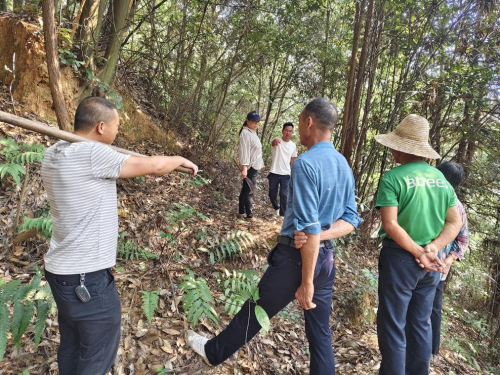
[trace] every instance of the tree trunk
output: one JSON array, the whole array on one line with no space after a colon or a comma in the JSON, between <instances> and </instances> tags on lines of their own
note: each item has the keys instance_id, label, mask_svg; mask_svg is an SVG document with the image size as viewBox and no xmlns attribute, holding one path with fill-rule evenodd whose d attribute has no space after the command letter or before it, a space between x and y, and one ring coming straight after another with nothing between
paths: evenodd
<instances>
[{"instance_id":1,"label":"tree trunk","mask_svg":"<svg viewBox=\"0 0 500 375\"><path fill-rule=\"evenodd\" d=\"M44 31L45 47L49 78L49 84L57 118L59 128L66 131L71 131L71 124L66 107L60 80L60 70L58 52L58 48L56 28L54 14L54 4L52 0L43 0L42 3L43 30Z\"/></svg>"},{"instance_id":2,"label":"tree trunk","mask_svg":"<svg viewBox=\"0 0 500 375\"><path fill-rule=\"evenodd\" d=\"M7 10L7 0L0 0L0 11L6 12Z\"/></svg>"},{"instance_id":3,"label":"tree trunk","mask_svg":"<svg viewBox=\"0 0 500 375\"><path fill-rule=\"evenodd\" d=\"M109 85L114 77L119 57L121 43L126 29L127 20L133 1L134 0L114 0L112 5L113 7L113 23L111 27L111 37L108 43L105 55L106 61L105 65L98 75L101 81Z\"/></svg>"},{"instance_id":4,"label":"tree trunk","mask_svg":"<svg viewBox=\"0 0 500 375\"><path fill-rule=\"evenodd\" d=\"M356 2L356 9L355 24L353 38L351 58L349 65L349 75L343 116L342 123L340 151L343 155L346 147L346 144L349 131L349 120L351 117L351 112L354 89L355 89L355 76L357 65L357 55L358 45L361 27L365 4L365 0L362 0L361 4Z\"/></svg>"},{"instance_id":5,"label":"tree trunk","mask_svg":"<svg viewBox=\"0 0 500 375\"><path fill-rule=\"evenodd\" d=\"M78 59L85 62L92 61L93 53L97 45L99 40L103 17L106 6L107 0L83 0L85 4L81 12L80 18L78 22L77 38L81 47L78 54Z\"/></svg>"}]
</instances>

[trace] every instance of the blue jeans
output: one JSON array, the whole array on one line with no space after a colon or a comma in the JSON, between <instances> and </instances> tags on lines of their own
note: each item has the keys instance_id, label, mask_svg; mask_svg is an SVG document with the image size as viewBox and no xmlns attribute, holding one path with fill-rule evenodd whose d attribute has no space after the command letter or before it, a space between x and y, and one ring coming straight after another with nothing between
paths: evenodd
<instances>
[{"instance_id":1,"label":"blue jeans","mask_svg":"<svg viewBox=\"0 0 500 375\"><path fill-rule=\"evenodd\" d=\"M435 295L431 317L432 331L432 354L438 354L440 347L440 337L442 314L442 302L443 292L445 281L440 281L437 286Z\"/></svg>"},{"instance_id":2,"label":"blue jeans","mask_svg":"<svg viewBox=\"0 0 500 375\"><path fill-rule=\"evenodd\" d=\"M329 324L332 301L332 291L335 273L333 246L329 243L324 247L320 248L313 281L315 289L313 301L317 306L311 310L304 311L306 334L309 342L310 358L310 374L317 375L326 375L335 374L335 363ZM260 299L256 302L267 312L270 319L295 299L295 293L301 283L302 275L302 265L301 254L299 250L279 243L271 252L268 257L268 267L259 284ZM217 336L207 342L205 346L205 352L210 363L217 366L228 358L259 332L261 328L255 316L254 302L249 306L249 301L247 301L225 329ZM250 320L248 315L250 309Z\"/></svg>"},{"instance_id":3,"label":"blue jeans","mask_svg":"<svg viewBox=\"0 0 500 375\"><path fill-rule=\"evenodd\" d=\"M269 184L269 197L271 201L272 205L275 210L279 209L279 215L284 216L287 207L287 203L288 189L290 179L290 175L282 175L271 173L270 172L268 176ZM278 202L278 191L279 193L279 205Z\"/></svg>"},{"instance_id":4,"label":"blue jeans","mask_svg":"<svg viewBox=\"0 0 500 375\"><path fill-rule=\"evenodd\" d=\"M430 318L437 284L440 279L440 272L427 272L418 266L412 254L401 248L392 241L384 241L379 260L379 305L377 317L377 327L379 347L382 355L382 361L379 374L390 375L428 375L431 355L432 337Z\"/></svg>"},{"instance_id":5,"label":"blue jeans","mask_svg":"<svg viewBox=\"0 0 500 375\"><path fill-rule=\"evenodd\" d=\"M60 343L57 356L59 371L60 375L103 375L107 373L115 360L120 340L121 330L121 305L113 276L110 270L105 269L85 274L85 284L92 298L86 303L80 301L74 291L80 283L80 275L57 275L45 270L45 276L51 288L58 310L58 319L60 335Z\"/></svg>"}]
</instances>

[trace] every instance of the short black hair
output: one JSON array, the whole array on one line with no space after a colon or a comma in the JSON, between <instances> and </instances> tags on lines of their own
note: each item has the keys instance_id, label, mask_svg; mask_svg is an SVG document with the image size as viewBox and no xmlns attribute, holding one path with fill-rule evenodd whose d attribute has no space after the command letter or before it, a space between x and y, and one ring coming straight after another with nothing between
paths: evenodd
<instances>
[{"instance_id":1,"label":"short black hair","mask_svg":"<svg viewBox=\"0 0 500 375\"><path fill-rule=\"evenodd\" d=\"M116 108L113 103L112 103L106 99L99 97L87 97L80 102L75 113L74 130L77 131L87 132L91 131L94 126L101 122L107 123L114 118Z\"/></svg>"},{"instance_id":2,"label":"short black hair","mask_svg":"<svg viewBox=\"0 0 500 375\"><path fill-rule=\"evenodd\" d=\"M462 181L464 177L464 170L461 164L456 163L452 162L444 162L437 165L437 169L443 174L446 179L452 186L454 188L458 187Z\"/></svg>"},{"instance_id":3,"label":"short black hair","mask_svg":"<svg viewBox=\"0 0 500 375\"><path fill-rule=\"evenodd\" d=\"M294 126L292 122L287 122L283 124L282 130L286 129L285 128L285 127L290 126L293 128Z\"/></svg>"},{"instance_id":4,"label":"short black hair","mask_svg":"<svg viewBox=\"0 0 500 375\"><path fill-rule=\"evenodd\" d=\"M335 125L338 120L338 113L337 108L335 104L329 100L321 97L317 97L308 103L305 107L303 111L304 115L312 117L317 123L319 127L325 130L332 131Z\"/></svg>"}]
</instances>

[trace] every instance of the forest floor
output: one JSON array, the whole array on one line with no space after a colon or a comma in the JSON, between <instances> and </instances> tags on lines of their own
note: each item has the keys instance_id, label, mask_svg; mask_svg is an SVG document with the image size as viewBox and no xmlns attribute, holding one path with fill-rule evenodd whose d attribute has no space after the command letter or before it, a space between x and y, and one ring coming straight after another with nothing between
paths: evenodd
<instances>
[{"instance_id":1,"label":"forest floor","mask_svg":"<svg viewBox=\"0 0 500 375\"><path fill-rule=\"evenodd\" d=\"M147 250L162 255L156 260L119 260L114 272L122 303L122 338L113 374L156 374L159 368L170 369L177 374L307 374L309 365L307 341L305 335L302 311L296 300L271 321L271 330L265 335L260 334L225 363L215 368L210 368L186 345L184 334L188 326L181 302L182 294L178 286L187 267L206 279L213 295L222 294L216 287L217 277L213 274L225 269L234 270L252 269L260 272L280 230L281 219L274 216L268 200L266 172L260 174L255 203L255 221L246 221L237 217L237 198L240 181L235 167L191 150L190 155L205 170L202 174L213 181L209 184L197 187L191 186L189 177L174 173L165 177L123 180L117 182L120 232L127 232L126 239ZM344 245L339 242L336 261L337 273L330 320L337 365L337 374L377 374L380 362L374 318L376 313L376 271L378 246L366 236L355 235ZM49 247L43 238L39 237L13 247L11 228L16 213L19 188L4 178L0 191L0 279L29 281L33 274L32 265L43 266L43 255ZM5 358L0 364L0 374L16 374L28 370L30 374L57 374L56 353L59 342L57 316L50 316L38 348L33 342L33 328L24 335L20 354L9 344ZM223 237L234 230L246 231L254 236L254 245L239 256L210 265L207 253L196 250L203 245L202 235ZM465 363L458 353L443 347L440 354L433 362L431 374L477 374L477 370ZM23 215L31 216L46 204L38 164L31 168L26 198L23 204ZM55 140L0 123L0 137L11 137L20 142L37 142L49 146ZM231 318L224 311L223 302L215 305L220 317L220 325L204 319L194 328L209 337L219 333ZM158 309L150 325L142 310L141 291L159 290L160 299ZM165 150L151 142L132 145L120 138L117 145L149 154L164 154ZM11 110L10 100L4 90L0 96L0 110ZM465 330L461 322L451 320L457 330ZM161 231L171 234L170 241L159 236Z\"/></svg>"}]
</instances>

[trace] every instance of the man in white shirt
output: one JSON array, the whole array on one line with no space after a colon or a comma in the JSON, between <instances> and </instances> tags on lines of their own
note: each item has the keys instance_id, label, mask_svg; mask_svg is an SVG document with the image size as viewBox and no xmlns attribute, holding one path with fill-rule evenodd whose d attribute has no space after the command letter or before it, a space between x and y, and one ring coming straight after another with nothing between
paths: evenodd
<instances>
[{"instance_id":1,"label":"man in white shirt","mask_svg":"<svg viewBox=\"0 0 500 375\"><path fill-rule=\"evenodd\" d=\"M276 215L283 217L285 213L287 206L288 187L291 171L291 165L297 157L297 148L295 144L291 139L294 128L292 122L288 122L283 125L282 132L282 138L275 138L272 142L272 162L270 172L268 176L269 182L269 196L273 207L276 211ZM280 200L277 199L278 191Z\"/></svg>"}]
</instances>

